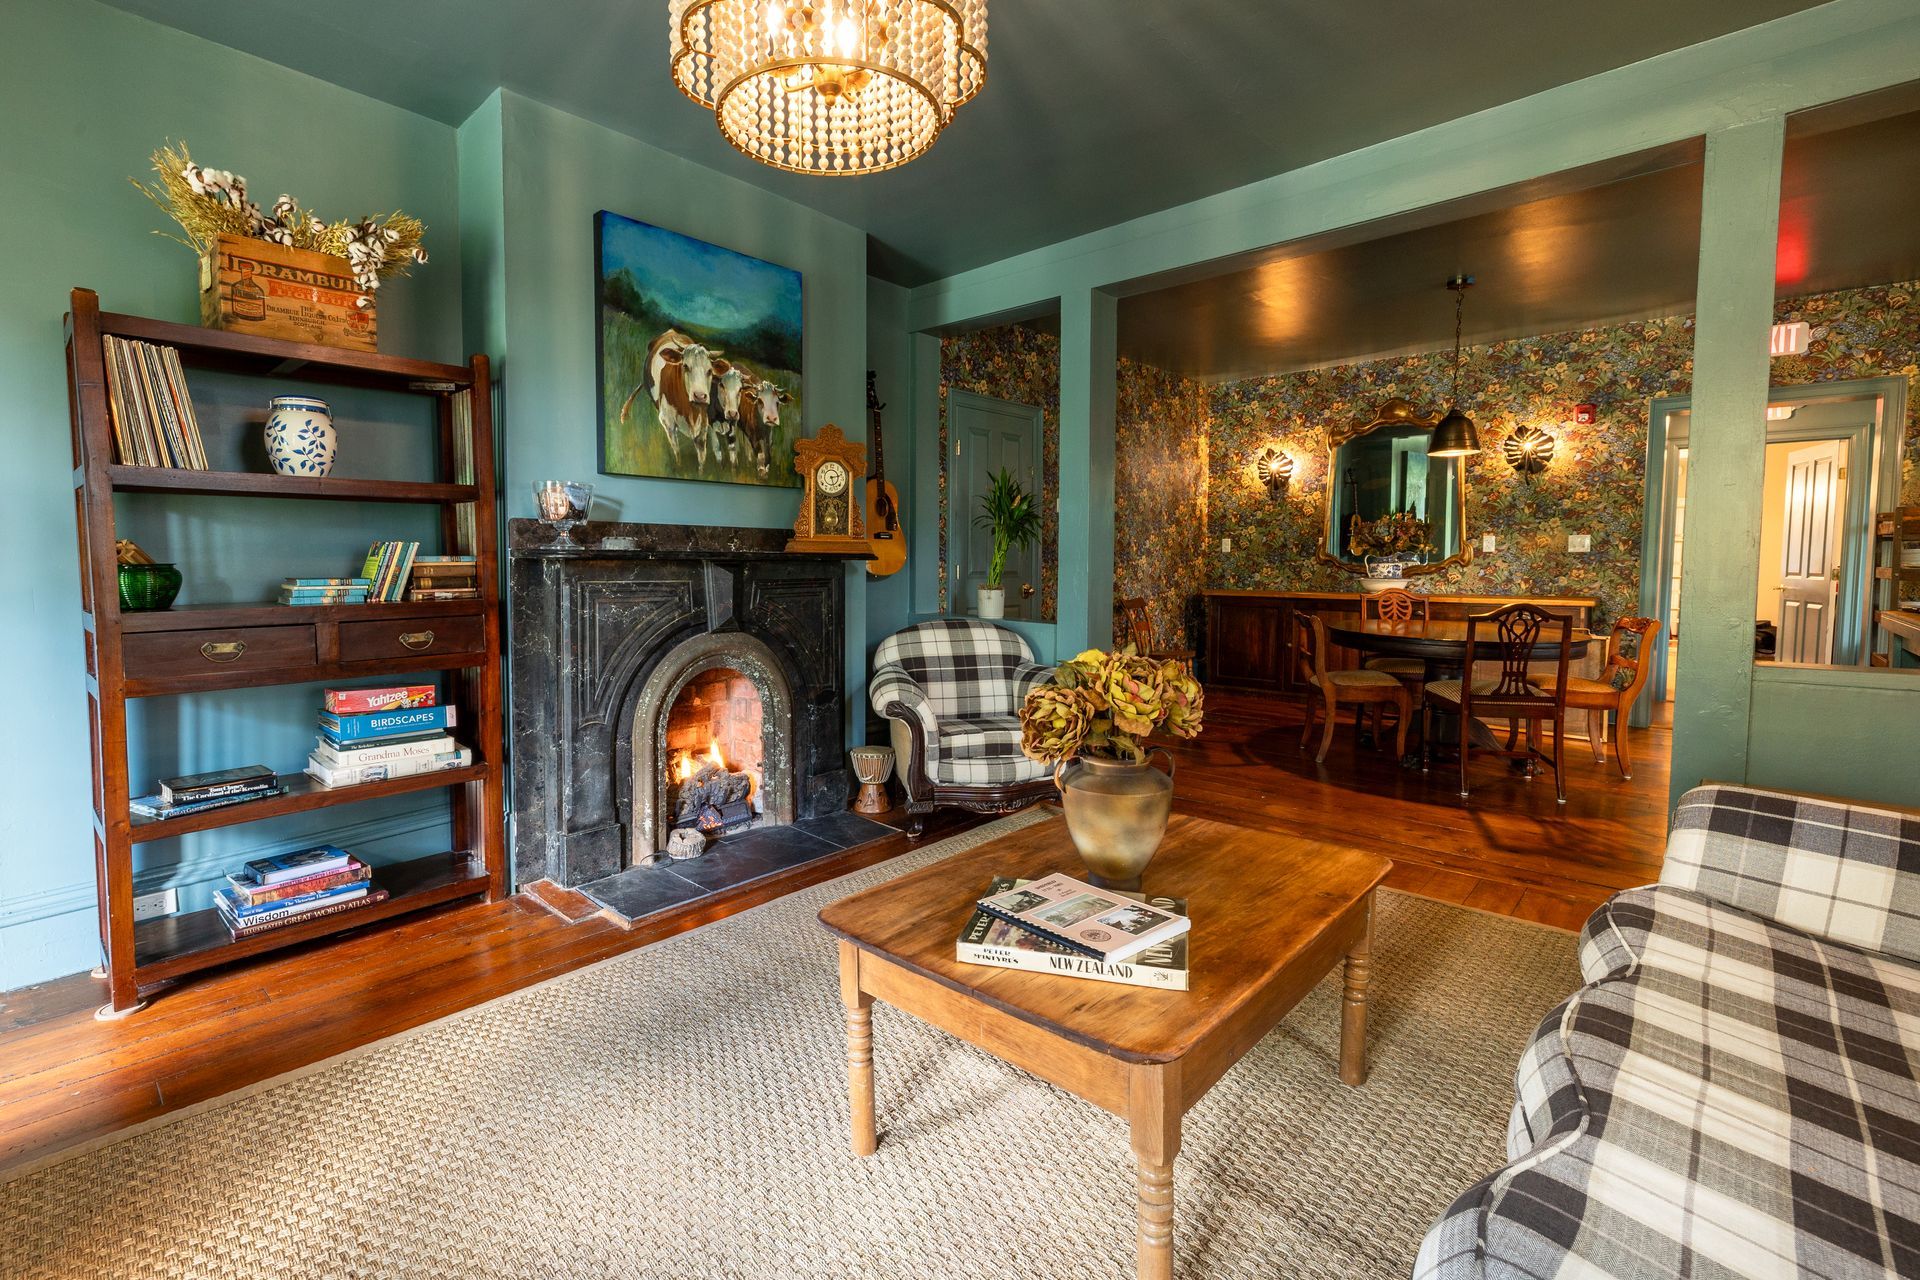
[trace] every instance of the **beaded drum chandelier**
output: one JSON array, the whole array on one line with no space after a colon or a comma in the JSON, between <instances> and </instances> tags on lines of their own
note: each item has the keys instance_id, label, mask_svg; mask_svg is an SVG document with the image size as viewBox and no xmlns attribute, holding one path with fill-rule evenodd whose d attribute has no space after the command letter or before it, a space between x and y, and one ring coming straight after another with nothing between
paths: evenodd
<instances>
[{"instance_id":1,"label":"beaded drum chandelier","mask_svg":"<svg viewBox=\"0 0 1920 1280\"><path fill-rule=\"evenodd\" d=\"M978 94L986 78L986 0L670 0L672 69L676 84L690 99L713 110L724 137L743 154L772 167L807 174L864 174L900 166L927 151L961 106Z\"/></svg>"}]
</instances>

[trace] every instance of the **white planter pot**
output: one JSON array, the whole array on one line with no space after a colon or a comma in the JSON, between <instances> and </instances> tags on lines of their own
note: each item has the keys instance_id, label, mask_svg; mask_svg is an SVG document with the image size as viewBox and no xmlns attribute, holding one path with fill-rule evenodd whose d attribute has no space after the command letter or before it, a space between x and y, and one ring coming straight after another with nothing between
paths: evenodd
<instances>
[{"instance_id":1,"label":"white planter pot","mask_svg":"<svg viewBox=\"0 0 1920 1280\"><path fill-rule=\"evenodd\" d=\"M977 616L984 619L999 619L1005 617L1005 588L992 588L977 586Z\"/></svg>"},{"instance_id":2,"label":"white planter pot","mask_svg":"<svg viewBox=\"0 0 1920 1280\"><path fill-rule=\"evenodd\" d=\"M271 400L264 432L266 450L273 469L281 475L315 478L327 476L334 464L337 448L337 435L331 419L329 406L323 401L305 397L280 397Z\"/></svg>"}]
</instances>

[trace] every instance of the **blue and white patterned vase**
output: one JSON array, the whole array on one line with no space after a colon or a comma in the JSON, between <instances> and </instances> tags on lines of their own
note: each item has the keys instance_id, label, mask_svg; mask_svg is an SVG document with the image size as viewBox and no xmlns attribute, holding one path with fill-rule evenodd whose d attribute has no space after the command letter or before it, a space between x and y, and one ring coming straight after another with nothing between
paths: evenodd
<instances>
[{"instance_id":1,"label":"blue and white patterned vase","mask_svg":"<svg viewBox=\"0 0 1920 1280\"><path fill-rule=\"evenodd\" d=\"M337 448L337 434L331 420L330 407L323 401L314 398L287 396L270 400L270 412L265 424L265 446L274 471L286 476L316 478L327 476L334 464Z\"/></svg>"}]
</instances>

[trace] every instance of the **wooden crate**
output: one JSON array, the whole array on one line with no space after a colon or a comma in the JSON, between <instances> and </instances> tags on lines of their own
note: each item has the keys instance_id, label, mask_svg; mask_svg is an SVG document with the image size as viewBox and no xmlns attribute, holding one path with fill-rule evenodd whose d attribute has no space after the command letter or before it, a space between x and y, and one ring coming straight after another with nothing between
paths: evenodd
<instances>
[{"instance_id":1,"label":"wooden crate","mask_svg":"<svg viewBox=\"0 0 1920 1280\"><path fill-rule=\"evenodd\" d=\"M357 288L346 259L309 250L286 247L247 237L221 235L213 252L201 259L201 324L230 332L372 352L376 350L376 321L373 297Z\"/></svg>"}]
</instances>

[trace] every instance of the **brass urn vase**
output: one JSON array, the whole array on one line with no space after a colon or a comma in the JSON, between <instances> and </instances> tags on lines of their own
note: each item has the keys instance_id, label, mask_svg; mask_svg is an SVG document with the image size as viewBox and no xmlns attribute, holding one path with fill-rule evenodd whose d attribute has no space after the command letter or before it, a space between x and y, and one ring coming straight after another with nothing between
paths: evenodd
<instances>
[{"instance_id":1,"label":"brass urn vase","mask_svg":"<svg viewBox=\"0 0 1920 1280\"><path fill-rule=\"evenodd\" d=\"M1061 794L1066 825L1094 886L1123 892L1140 893L1143 873L1163 839L1171 813L1174 761L1170 751L1157 747L1140 763L1083 757L1065 761L1056 769L1056 782ZM1155 768L1150 761L1155 752L1167 758L1167 772Z\"/></svg>"}]
</instances>

